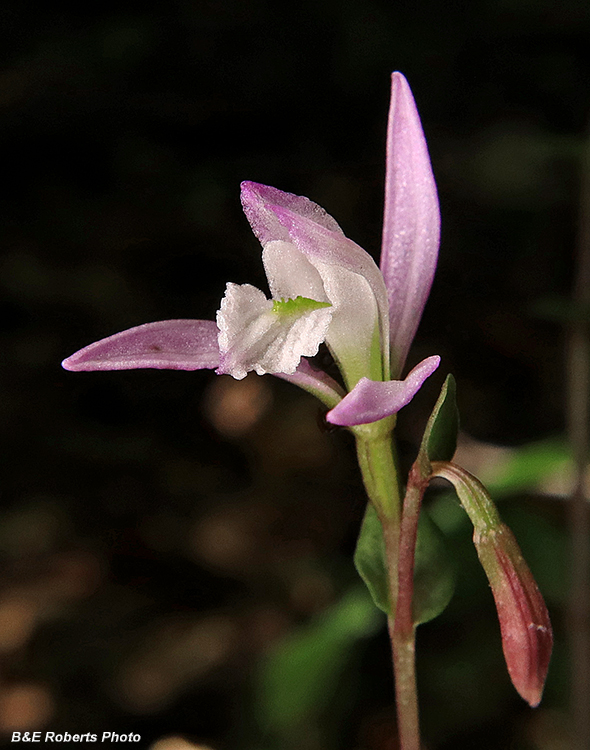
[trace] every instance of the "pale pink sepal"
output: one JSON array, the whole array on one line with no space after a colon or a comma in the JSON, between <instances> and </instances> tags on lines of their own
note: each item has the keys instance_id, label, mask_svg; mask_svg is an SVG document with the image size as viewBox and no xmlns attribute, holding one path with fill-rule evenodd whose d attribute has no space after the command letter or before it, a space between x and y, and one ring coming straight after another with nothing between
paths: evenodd
<instances>
[{"instance_id":1,"label":"pale pink sepal","mask_svg":"<svg viewBox=\"0 0 590 750\"><path fill-rule=\"evenodd\" d=\"M350 426L371 423L396 413L410 402L428 377L436 370L440 363L440 356L431 356L419 363L408 375L403 381L396 380L390 381L374 381L363 377L351 392L334 408L327 414L326 418L330 423L343 426Z\"/></svg>"},{"instance_id":2,"label":"pale pink sepal","mask_svg":"<svg viewBox=\"0 0 590 750\"><path fill-rule=\"evenodd\" d=\"M254 233L263 246L272 241L278 240L289 241L289 233L287 228L283 226L273 211L273 207L282 207L331 231L343 235L342 231L336 221L322 208L317 204L305 197L282 191L276 188L245 180L241 185L241 200L244 212L251 226Z\"/></svg>"},{"instance_id":3,"label":"pale pink sepal","mask_svg":"<svg viewBox=\"0 0 590 750\"><path fill-rule=\"evenodd\" d=\"M274 373L275 376L292 383L311 393L319 399L327 406L331 408L340 402L344 396L345 392L338 383L323 371L316 368L307 360L302 358L294 374Z\"/></svg>"},{"instance_id":4,"label":"pale pink sepal","mask_svg":"<svg viewBox=\"0 0 590 750\"><path fill-rule=\"evenodd\" d=\"M219 366L218 328L214 321L180 319L150 323L131 328L93 343L65 359L61 364L65 369L73 371L121 370L147 368L185 370L214 369ZM294 374L276 373L277 377L293 383L313 394L329 407L336 405L344 395L344 391L339 384L324 372L315 368L306 359L302 359Z\"/></svg>"},{"instance_id":5,"label":"pale pink sepal","mask_svg":"<svg viewBox=\"0 0 590 750\"><path fill-rule=\"evenodd\" d=\"M392 76L391 100L388 123L383 237L380 267L387 287L389 304L392 371L393 376L401 374L410 345L413 339L431 287L437 261L440 233L440 216L437 192L427 147L418 112L408 83L402 73L396 72Z\"/></svg>"},{"instance_id":6,"label":"pale pink sepal","mask_svg":"<svg viewBox=\"0 0 590 750\"><path fill-rule=\"evenodd\" d=\"M218 328L215 322L202 320L180 320L160 321L136 326L93 343L65 359L61 364L65 369L74 371L123 370L145 368L185 370L211 369L219 366Z\"/></svg>"}]
</instances>

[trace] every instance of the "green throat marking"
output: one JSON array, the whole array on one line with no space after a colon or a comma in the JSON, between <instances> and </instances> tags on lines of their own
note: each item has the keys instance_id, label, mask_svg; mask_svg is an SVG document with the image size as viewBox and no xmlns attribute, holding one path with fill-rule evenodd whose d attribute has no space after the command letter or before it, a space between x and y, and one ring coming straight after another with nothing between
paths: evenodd
<instances>
[{"instance_id":1,"label":"green throat marking","mask_svg":"<svg viewBox=\"0 0 590 750\"><path fill-rule=\"evenodd\" d=\"M272 312L281 317L294 316L298 317L315 310L332 306L327 302L321 302L301 296L291 299L287 299L273 300L273 305Z\"/></svg>"}]
</instances>

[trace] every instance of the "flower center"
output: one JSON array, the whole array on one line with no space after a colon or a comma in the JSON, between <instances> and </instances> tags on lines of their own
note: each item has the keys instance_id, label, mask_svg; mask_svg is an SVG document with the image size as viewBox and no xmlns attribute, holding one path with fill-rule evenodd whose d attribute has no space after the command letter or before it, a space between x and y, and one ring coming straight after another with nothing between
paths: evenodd
<instances>
[{"instance_id":1,"label":"flower center","mask_svg":"<svg viewBox=\"0 0 590 750\"><path fill-rule=\"evenodd\" d=\"M318 309L329 307L332 305L328 302L321 302L301 296L294 298L283 298L273 300L272 312L280 317L300 316Z\"/></svg>"}]
</instances>

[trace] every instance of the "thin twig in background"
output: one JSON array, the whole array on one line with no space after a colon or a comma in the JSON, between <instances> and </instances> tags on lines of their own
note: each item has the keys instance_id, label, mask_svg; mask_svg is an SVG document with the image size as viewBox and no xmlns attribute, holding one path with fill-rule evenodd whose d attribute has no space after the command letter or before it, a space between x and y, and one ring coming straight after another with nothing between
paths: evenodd
<instances>
[{"instance_id":1,"label":"thin twig in background","mask_svg":"<svg viewBox=\"0 0 590 750\"><path fill-rule=\"evenodd\" d=\"M589 430L590 408L590 346L587 312L590 308L590 138L588 136L581 174L581 192L576 275L574 289L574 317L570 331L568 353L568 432L575 463L575 483L570 504L571 573L569 611L571 674L571 709L573 750L587 750L590 746L590 713L589 709L590 689L590 506L586 498L585 481L590 439Z\"/></svg>"}]
</instances>

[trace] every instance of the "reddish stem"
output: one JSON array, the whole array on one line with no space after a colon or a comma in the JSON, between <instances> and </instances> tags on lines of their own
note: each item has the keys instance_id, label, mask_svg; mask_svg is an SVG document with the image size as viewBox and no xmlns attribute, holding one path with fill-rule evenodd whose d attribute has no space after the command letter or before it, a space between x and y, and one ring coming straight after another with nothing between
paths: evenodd
<instances>
[{"instance_id":1,"label":"reddish stem","mask_svg":"<svg viewBox=\"0 0 590 750\"><path fill-rule=\"evenodd\" d=\"M397 600L395 614L395 621L389 620L389 629L392 646L396 687L396 697L398 724L401 750L420 750L420 739L415 660L415 627L412 609L414 566L419 514L423 497L428 481L421 477L418 469L415 465L410 473L402 510L398 554Z\"/></svg>"}]
</instances>

